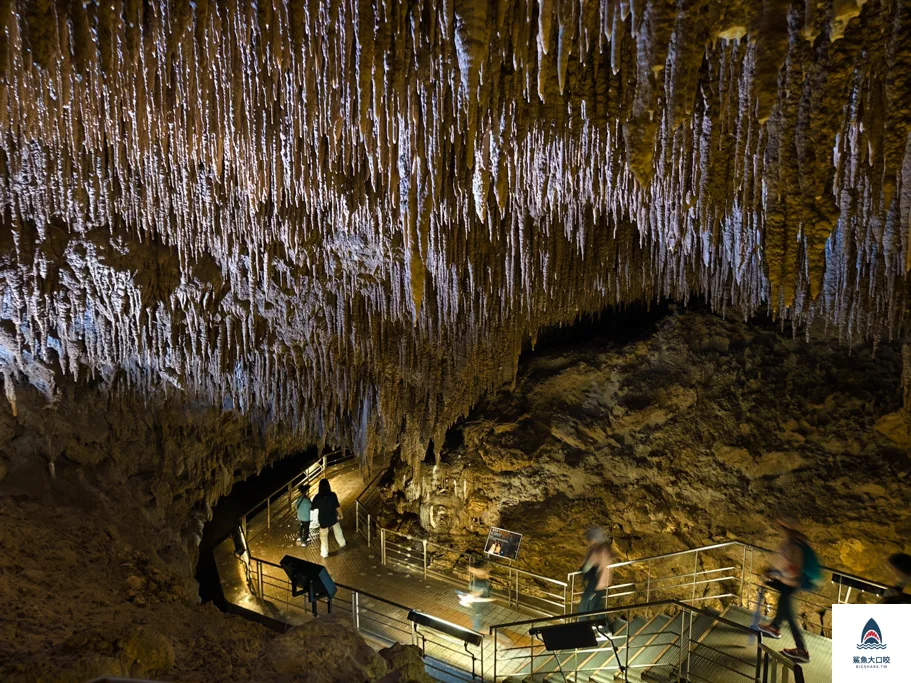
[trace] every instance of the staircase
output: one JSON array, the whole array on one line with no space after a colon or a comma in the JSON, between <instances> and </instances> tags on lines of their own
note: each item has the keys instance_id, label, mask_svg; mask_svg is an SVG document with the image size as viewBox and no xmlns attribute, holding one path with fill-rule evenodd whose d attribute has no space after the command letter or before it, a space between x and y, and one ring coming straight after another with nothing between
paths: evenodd
<instances>
[{"instance_id":1,"label":"staircase","mask_svg":"<svg viewBox=\"0 0 911 683\"><path fill-rule=\"evenodd\" d=\"M778 652L781 647L791 647L787 632L781 641L764 642L762 636L749 628L753 613L734 604L719 611L692 607L680 601L671 600L592 613L601 621L605 616L613 625L613 644L605 639L595 647L548 651L537 631L539 627L575 623L579 618L574 615L494 626L494 638L504 633L514 645L494 653L498 670L493 678L514 683L676 683L686 681L709 683L827 683L831 680L831 640L820 635L806 634L813 662L799 666Z\"/></svg>"}]
</instances>

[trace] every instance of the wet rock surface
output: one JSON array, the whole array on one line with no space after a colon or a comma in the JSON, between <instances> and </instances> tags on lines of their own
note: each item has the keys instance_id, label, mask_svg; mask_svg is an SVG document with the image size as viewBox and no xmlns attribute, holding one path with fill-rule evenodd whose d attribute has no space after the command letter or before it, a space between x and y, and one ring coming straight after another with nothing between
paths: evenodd
<instances>
[{"instance_id":1,"label":"wet rock surface","mask_svg":"<svg viewBox=\"0 0 911 683\"><path fill-rule=\"evenodd\" d=\"M394 528L408 528L461 547L480 549L489 526L501 526L523 533L521 564L555 578L578 568L583 551L583 531L597 524L611 531L618 559L637 558L735 538L773 548L777 541L772 520L781 511L799 516L824 563L885 581L884 557L911 546L911 455L906 444L907 422L902 406L900 351L888 345L848 347L830 341L804 342L766 326L750 326L690 310L665 319L635 341L615 345L606 340L529 354L514 388L486 399L449 437L438 464L424 463L417 476L402 462L384 492L389 510L384 522ZM898 425L896 440L883 433L884 421Z\"/></svg>"}]
</instances>

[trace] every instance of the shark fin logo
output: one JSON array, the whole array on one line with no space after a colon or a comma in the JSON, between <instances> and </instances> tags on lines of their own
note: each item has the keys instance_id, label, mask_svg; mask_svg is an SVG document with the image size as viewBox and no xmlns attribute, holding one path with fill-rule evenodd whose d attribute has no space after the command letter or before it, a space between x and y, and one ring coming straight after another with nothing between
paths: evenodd
<instances>
[{"instance_id":1,"label":"shark fin logo","mask_svg":"<svg viewBox=\"0 0 911 683\"><path fill-rule=\"evenodd\" d=\"M862 633L861 642L857 645L857 649L884 649L887 647L883 640L881 629L875 620L871 618L867 622L864 627Z\"/></svg>"}]
</instances>

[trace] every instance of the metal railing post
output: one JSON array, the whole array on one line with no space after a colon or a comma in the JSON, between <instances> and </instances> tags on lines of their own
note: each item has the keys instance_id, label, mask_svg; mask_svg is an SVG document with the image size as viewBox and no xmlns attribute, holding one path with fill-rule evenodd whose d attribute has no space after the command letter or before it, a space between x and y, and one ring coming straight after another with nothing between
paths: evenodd
<instances>
[{"instance_id":1,"label":"metal railing post","mask_svg":"<svg viewBox=\"0 0 911 683\"><path fill-rule=\"evenodd\" d=\"M293 482L289 482L288 485L288 493L289 511L293 511L293 501L292 494Z\"/></svg>"},{"instance_id":2,"label":"metal railing post","mask_svg":"<svg viewBox=\"0 0 911 683\"><path fill-rule=\"evenodd\" d=\"M564 614L565 615L569 613L567 609L567 589L568 585L564 584L563 588L563 592Z\"/></svg>"},{"instance_id":3,"label":"metal railing post","mask_svg":"<svg viewBox=\"0 0 911 683\"><path fill-rule=\"evenodd\" d=\"M327 455L323 455L322 460L322 471L324 474L327 468Z\"/></svg>"},{"instance_id":4,"label":"metal railing post","mask_svg":"<svg viewBox=\"0 0 911 683\"><path fill-rule=\"evenodd\" d=\"M355 501L356 505L355 515L356 527L356 533L360 532L359 526L360 512L360 504L358 500Z\"/></svg>"},{"instance_id":5,"label":"metal railing post","mask_svg":"<svg viewBox=\"0 0 911 683\"><path fill-rule=\"evenodd\" d=\"M696 595L696 585L697 587L696 577L698 570L698 566L699 550L695 550L694 566L694 570L692 580L692 601L695 601Z\"/></svg>"},{"instance_id":6,"label":"metal railing post","mask_svg":"<svg viewBox=\"0 0 911 683\"><path fill-rule=\"evenodd\" d=\"M368 548L370 547L371 541L371 516L368 512L367 519L367 535L366 533L367 538Z\"/></svg>"},{"instance_id":7,"label":"metal railing post","mask_svg":"<svg viewBox=\"0 0 911 683\"><path fill-rule=\"evenodd\" d=\"M529 672L533 677L534 671L534 638L535 637L531 636L529 641L530 655L530 659ZM535 624L529 625L529 632L531 631Z\"/></svg>"},{"instance_id":8,"label":"metal railing post","mask_svg":"<svg viewBox=\"0 0 911 683\"><path fill-rule=\"evenodd\" d=\"M427 558L427 540L422 538L423 552L423 576L426 580L427 574L427 569L428 565Z\"/></svg>"},{"instance_id":9,"label":"metal railing post","mask_svg":"<svg viewBox=\"0 0 911 683\"><path fill-rule=\"evenodd\" d=\"M519 574L517 570L515 573L515 591L516 607L518 610L519 604Z\"/></svg>"},{"instance_id":10,"label":"metal railing post","mask_svg":"<svg viewBox=\"0 0 911 683\"><path fill-rule=\"evenodd\" d=\"M628 683L629 659L629 651L631 650L633 633L630 633L632 627L631 614L629 607L626 611L627 633L627 640L625 652L625 656L624 677L623 676L624 683Z\"/></svg>"},{"instance_id":11,"label":"metal railing post","mask_svg":"<svg viewBox=\"0 0 911 683\"><path fill-rule=\"evenodd\" d=\"M651 569L651 561L647 561L647 578L646 597L645 602L649 602L650 598L650 591ZM650 610L647 610L646 616L648 616Z\"/></svg>"},{"instance_id":12,"label":"metal railing post","mask_svg":"<svg viewBox=\"0 0 911 683\"><path fill-rule=\"evenodd\" d=\"M241 522L241 524L245 540L247 537L247 516L246 514L242 517Z\"/></svg>"},{"instance_id":13,"label":"metal railing post","mask_svg":"<svg viewBox=\"0 0 911 683\"><path fill-rule=\"evenodd\" d=\"M691 663L692 645L691 641L692 627L693 615L692 611L689 611L689 631L687 643L686 663L687 661L686 670L686 678L689 679L691 670Z\"/></svg>"},{"instance_id":14,"label":"metal railing post","mask_svg":"<svg viewBox=\"0 0 911 683\"><path fill-rule=\"evenodd\" d=\"M355 590L352 595L352 603L353 617L355 625L356 630L360 630L359 613L359 593Z\"/></svg>"},{"instance_id":15,"label":"metal railing post","mask_svg":"<svg viewBox=\"0 0 911 683\"><path fill-rule=\"evenodd\" d=\"M271 499L267 497L267 528L271 529Z\"/></svg>"},{"instance_id":16,"label":"metal railing post","mask_svg":"<svg viewBox=\"0 0 911 683\"><path fill-rule=\"evenodd\" d=\"M380 527L380 532L381 554L381 562L385 567L386 563L386 549L385 528Z\"/></svg>"},{"instance_id":17,"label":"metal railing post","mask_svg":"<svg viewBox=\"0 0 911 683\"><path fill-rule=\"evenodd\" d=\"M257 583L258 581L259 596L261 600L264 600L264 590L262 568L262 562L258 562Z\"/></svg>"},{"instance_id":18,"label":"metal railing post","mask_svg":"<svg viewBox=\"0 0 911 683\"><path fill-rule=\"evenodd\" d=\"M744 602L745 575L746 569L746 544L743 547L743 553L741 567L740 592L740 606L741 608L745 607Z\"/></svg>"}]
</instances>

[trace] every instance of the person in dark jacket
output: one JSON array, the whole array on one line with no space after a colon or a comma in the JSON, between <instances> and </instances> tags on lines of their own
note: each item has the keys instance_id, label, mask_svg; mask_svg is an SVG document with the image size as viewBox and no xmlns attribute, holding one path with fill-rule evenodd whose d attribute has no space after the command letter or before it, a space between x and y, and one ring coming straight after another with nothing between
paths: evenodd
<instances>
[{"instance_id":1,"label":"person in dark jacket","mask_svg":"<svg viewBox=\"0 0 911 683\"><path fill-rule=\"evenodd\" d=\"M895 553L888 558L888 563L896 578L896 582L894 586L888 589L884 594L882 604L911 604L911 594L904 591L911 583L911 555L904 553Z\"/></svg>"},{"instance_id":2,"label":"person in dark jacket","mask_svg":"<svg viewBox=\"0 0 911 683\"><path fill-rule=\"evenodd\" d=\"M337 495L331 489L329 480L324 478L320 481L317 495L313 498L312 507L318 511L318 520L320 528L320 553L322 558L327 558L329 554L329 530L332 529L340 550L347 545L340 525L343 515Z\"/></svg>"}]
</instances>

